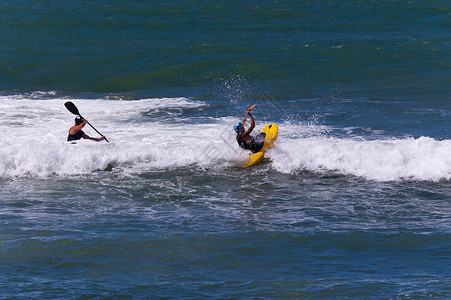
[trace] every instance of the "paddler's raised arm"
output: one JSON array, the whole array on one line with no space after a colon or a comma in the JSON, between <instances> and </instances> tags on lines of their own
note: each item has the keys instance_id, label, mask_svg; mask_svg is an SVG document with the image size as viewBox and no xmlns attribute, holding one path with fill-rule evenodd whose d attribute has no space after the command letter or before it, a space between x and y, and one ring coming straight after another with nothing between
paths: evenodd
<instances>
[{"instance_id":1,"label":"paddler's raised arm","mask_svg":"<svg viewBox=\"0 0 451 300\"><path fill-rule=\"evenodd\" d=\"M247 115L249 115L251 120L251 126L242 134L242 138L246 140L247 140L247 137L251 135L250 134L254 128L255 126L254 120L252 115L248 111Z\"/></svg>"},{"instance_id":2,"label":"paddler's raised arm","mask_svg":"<svg viewBox=\"0 0 451 300\"><path fill-rule=\"evenodd\" d=\"M248 112L247 115L249 116L251 120L251 124L249 130L250 128L250 132L251 131L254 129L255 125L254 119L250 112Z\"/></svg>"}]
</instances>

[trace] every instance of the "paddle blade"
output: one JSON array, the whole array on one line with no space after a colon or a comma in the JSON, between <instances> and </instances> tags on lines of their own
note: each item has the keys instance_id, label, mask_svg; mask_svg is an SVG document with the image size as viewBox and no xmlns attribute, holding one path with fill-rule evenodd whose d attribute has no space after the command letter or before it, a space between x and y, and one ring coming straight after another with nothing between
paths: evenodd
<instances>
[{"instance_id":1,"label":"paddle blade","mask_svg":"<svg viewBox=\"0 0 451 300\"><path fill-rule=\"evenodd\" d=\"M72 113L76 115L80 115L78 109L72 102L69 101L64 104L67 109Z\"/></svg>"},{"instance_id":2,"label":"paddle blade","mask_svg":"<svg viewBox=\"0 0 451 300\"><path fill-rule=\"evenodd\" d=\"M250 112L256 105L255 103L254 105L249 107L248 109L247 107L247 111Z\"/></svg>"}]
</instances>

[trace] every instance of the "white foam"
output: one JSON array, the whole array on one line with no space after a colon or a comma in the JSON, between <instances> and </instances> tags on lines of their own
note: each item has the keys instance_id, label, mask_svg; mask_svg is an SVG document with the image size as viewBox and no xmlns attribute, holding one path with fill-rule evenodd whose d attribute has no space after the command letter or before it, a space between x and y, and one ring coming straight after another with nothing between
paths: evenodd
<instances>
[{"instance_id":1,"label":"white foam","mask_svg":"<svg viewBox=\"0 0 451 300\"><path fill-rule=\"evenodd\" d=\"M182 117L167 121L159 115L153 116L159 110L182 116L184 109L200 109L209 106L205 103L184 98L148 99L133 101L111 100L71 100L85 117L103 134L107 136L111 143L102 142L84 141L80 144L74 145L66 143L68 129L73 125L74 116L63 106L67 99L46 100L14 99L3 96L0 100L0 117L3 121L0 125L2 133L2 146L0 150L0 173L2 177L29 176L46 177L56 175L60 176L90 173L97 170L103 170L112 165L126 172L140 172L157 169L195 165L200 167L237 165L246 158L245 152L239 150L238 146L230 143L234 138L229 126L234 120L214 120L209 124L186 124ZM87 124L84 130L89 136L99 136Z\"/></svg>"},{"instance_id":2,"label":"white foam","mask_svg":"<svg viewBox=\"0 0 451 300\"><path fill-rule=\"evenodd\" d=\"M235 117L212 118L192 121L188 119L194 115L186 111L207 108L207 103L184 98L146 99L133 101L72 99L82 114L101 132L108 137L111 143L86 141L81 145L71 145L66 142L68 128L73 125L74 116L63 106L67 99L39 100L0 97L0 130L2 134L2 146L0 150L0 177L11 177L34 176L41 177L86 174L110 168L124 174L193 166L200 168L211 168L226 169L231 166L238 166L246 160L247 153L238 147L231 127L236 121ZM331 129L323 126L282 123L279 127L279 137L275 147L268 152L269 166L283 173L294 173L306 170L314 172L335 172L363 177L372 180L451 180L451 140L438 141L428 137L399 139L379 139L368 141L353 136L341 139L326 136ZM88 135L99 136L87 125L84 130ZM264 124L257 121L256 130L262 128Z\"/></svg>"},{"instance_id":3,"label":"white foam","mask_svg":"<svg viewBox=\"0 0 451 300\"><path fill-rule=\"evenodd\" d=\"M279 139L277 146L268 155L272 161L272 166L279 171L285 173L291 173L304 170L315 172L333 171L338 173L359 176L372 180L385 181L408 179L412 180L430 180L435 181L451 179L451 140L438 141L428 137L399 139L366 141L362 139L342 139L319 136L315 137L292 139Z\"/></svg>"}]
</instances>

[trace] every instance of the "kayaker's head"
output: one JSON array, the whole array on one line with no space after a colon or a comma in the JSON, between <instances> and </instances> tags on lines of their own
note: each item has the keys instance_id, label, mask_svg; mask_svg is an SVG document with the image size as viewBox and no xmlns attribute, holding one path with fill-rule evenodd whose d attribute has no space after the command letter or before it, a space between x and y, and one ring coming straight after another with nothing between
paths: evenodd
<instances>
[{"instance_id":1,"label":"kayaker's head","mask_svg":"<svg viewBox=\"0 0 451 300\"><path fill-rule=\"evenodd\" d=\"M79 116L78 115L75 119L75 123L76 125L80 125L83 121L84 119Z\"/></svg>"},{"instance_id":2,"label":"kayaker's head","mask_svg":"<svg viewBox=\"0 0 451 300\"><path fill-rule=\"evenodd\" d=\"M242 123L239 122L235 124L234 127L235 132L238 133L242 132L244 129L244 127Z\"/></svg>"}]
</instances>

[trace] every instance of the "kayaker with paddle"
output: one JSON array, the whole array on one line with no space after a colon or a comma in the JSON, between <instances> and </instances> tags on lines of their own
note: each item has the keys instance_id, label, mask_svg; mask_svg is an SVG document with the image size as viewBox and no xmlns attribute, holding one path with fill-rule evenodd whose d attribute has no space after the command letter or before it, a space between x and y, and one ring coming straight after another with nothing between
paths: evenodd
<instances>
[{"instance_id":1,"label":"kayaker with paddle","mask_svg":"<svg viewBox=\"0 0 451 300\"><path fill-rule=\"evenodd\" d=\"M77 116L75 119L75 125L70 128L68 138L67 140L70 141L80 140L80 138L93 140L98 142L104 140L108 141L109 142L107 138L103 135L95 128L86 119L81 116L78 109L72 102L68 101L64 104L69 111ZM98 138L93 138L84 133L82 129L87 123L89 125L102 137Z\"/></svg>"},{"instance_id":2,"label":"kayaker with paddle","mask_svg":"<svg viewBox=\"0 0 451 300\"><path fill-rule=\"evenodd\" d=\"M250 133L254 130L255 126L254 118L250 112L255 106L255 104L247 109L247 112L245 117L242 121L235 124L234 129L237 134L236 139L239 145L242 149L249 150L253 153L259 152L263 147L266 135L265 133L261 133L255 136L251 136ZM251 125L246 131L244 126L247 116L249 116L251 120Z\"/></svg>"},{"instance_id":3,"label":"kayaker with paddle","mask_svg":"<svg viewBox=\"0 0 451 300\"><path fill-rule=\"evenodd\" d=\"M84 133L82 129L88 122L89 121L79 116L75 118L75 125L70 128L69 130L69 134L67 140L67 141L71 141L80 140L81 138L86 139L87 139L99 142L100 141L105 140L105 136L102 135L100 138L95 138L91 137Z\"/></svg>"}]
</instances>

